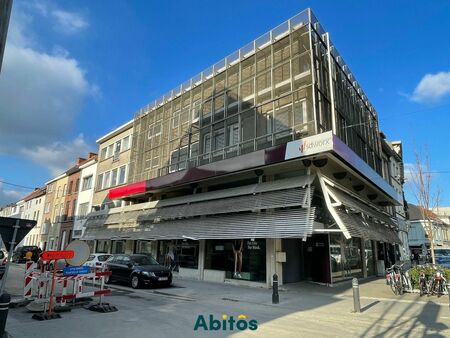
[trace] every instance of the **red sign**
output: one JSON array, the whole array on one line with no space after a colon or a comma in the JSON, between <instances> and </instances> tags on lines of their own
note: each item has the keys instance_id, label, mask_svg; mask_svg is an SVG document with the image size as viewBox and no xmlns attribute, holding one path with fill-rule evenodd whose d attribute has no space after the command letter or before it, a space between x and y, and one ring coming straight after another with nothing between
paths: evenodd
<instances>
[{"instance_id":1,"label":"red sign","mask_svg":"<svg viewBox=\"0 0 450 338\"><path fill-rule=\"evenodd\" d=\"M51 260L64 259L70 259L74 257L74 251L72 250L68 250L64 251L46 251L42 252L41 256L43 260L47 261Z\"/></svg>"}]
</instances>

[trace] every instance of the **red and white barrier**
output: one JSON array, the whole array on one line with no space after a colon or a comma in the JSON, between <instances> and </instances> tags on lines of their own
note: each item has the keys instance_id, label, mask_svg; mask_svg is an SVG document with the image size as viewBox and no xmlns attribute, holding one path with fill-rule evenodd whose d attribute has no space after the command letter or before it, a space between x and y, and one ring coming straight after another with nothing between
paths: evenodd
<instances>
[{"instance_id":1,"label":"red and white barrier","mask_svg":"<svg viewBox=\"0 0 450 338\"><path fill-rule=\"evenodd\" d=\"M27 261L25 267L24 291L24 298L31 298L32 296L33 280L32 276L35 268L36 268L36 264L32 261Z\"/></svg>"}]
</instances>

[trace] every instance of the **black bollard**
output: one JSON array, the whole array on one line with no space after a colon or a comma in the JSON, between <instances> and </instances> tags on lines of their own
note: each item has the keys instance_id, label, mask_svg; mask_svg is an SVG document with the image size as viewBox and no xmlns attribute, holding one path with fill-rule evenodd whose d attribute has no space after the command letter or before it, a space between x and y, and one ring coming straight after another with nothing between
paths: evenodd
<instances>
[{"instance_id":1,"label":"black bollard","mask_svg":"<svg viewBox=\"0 0 450 338\"><path fill-rule=\"evenodd\" d=\"M352 280L353 294L354 308L354 312L359 313L361 312L360 302L359 287L358 279L357 278L353 278Z\"/></svg>"},{"instance_id":2,"label":"black bollard","mask_svg":"<svg viewBox=\"0 0 450 338\"><path fill-rule=\"evenodd\" d=\"M273 286L272 303L274 304L278 304L279 302L278 284L278 277L276 273L273 276Z\"/></svg>"},{"instance_id":3,"label":"black bollard","mask_svg":"<svg viewBox=\"0 0 450 338\"><path fill-rule=\"evenodd\" d=\"M8 313L11 297L8 293L4 293L0 295L0 337L4 337L8 335L5 334L5 330Z\"/></svg>"}]
</instances>

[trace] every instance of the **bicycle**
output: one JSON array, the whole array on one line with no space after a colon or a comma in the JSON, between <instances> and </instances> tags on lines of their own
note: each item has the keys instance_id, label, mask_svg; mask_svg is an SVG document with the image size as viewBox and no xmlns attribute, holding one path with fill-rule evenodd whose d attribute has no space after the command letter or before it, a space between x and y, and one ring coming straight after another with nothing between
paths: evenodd
<instances>
[{"instance_id":1,"label":"bicycle","mask_svg":"<svg viewBox=\"0 0 450 338\"><path fill-rule=\"evenodd\" d=\"M398 270L398 266L394 265L389 268L385 271L389 273L386 276L386 284L389 285L392 291L395 295L399 295L403 294L403 290L401 280L401 274L397 271L395 270Z\"/></svg>"},{"instance_id":2,"label":"bicycle","mask_svg":"<svg viewBox=\"0 0 450 338\"><path fill-rule=\"evenodd\" d=\"M444 276L443 272L436 267L434 267L436 271L435 272L432 278L429 282L428 295L436 295L439 297L444 294L446 287L446 279Z\"/></svg>"},{"instance_id":3,"label":"bicycle","mask_svg":"<svg viewBox=\"0 0 450 338\"><path fill-rule=\"evenodd\" d=\"M419 281L419 292L420 296L423 296L425 294L429 294L429 282L428 282L424 271L422 271L420 272Z\"/></svg>"}]
</instances>

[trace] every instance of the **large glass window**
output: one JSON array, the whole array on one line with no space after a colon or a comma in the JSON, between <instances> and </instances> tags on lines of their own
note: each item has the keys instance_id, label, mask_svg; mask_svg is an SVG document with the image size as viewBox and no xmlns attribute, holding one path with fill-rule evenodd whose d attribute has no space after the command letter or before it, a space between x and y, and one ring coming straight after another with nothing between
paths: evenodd
<instances>
[{"instance_id":1,"label":"large glass window","mask_svg":"<svg viewBox=\"0 0 450 338\"><path fill-rule=\"evenodd\" d=\"M108 240L97 240L96 251L98 253L108 253L109 251L110 245L110 241Z\"/></svg>"},{"instance_id":2,"label":"large glass window","mask_svg":"<svg viewBox=\"0 0 450 338\"><path fill-rule=\"evenodd\" d=\"M362 268L361 238L352 238L347 240L342 234L330 233L330 248L332 273L333 281L337 281L354 277L361 277L363 273Z\"/></svg>"},{"instance_id":3,"label":"large glass window","mask_svg":"<svg viewBox=\"0 0 450 338\"><path fill-rule=\"evenodd\" d=\"M152 241L147 241L139 240L136 242L135 253L138 254L152 254L152 249L156 242Z\"/></svg>"},{"instance_id":4,"label":"large glass window","mask_svg":"<svg viewBox=\"0 0 450 338\"><path fill-rule=\"evenodd\" d=\"M198 269L199 242L191 240L172 240L170 241L158 241L158 248L157 259L159 263L168 266L170 266L176 270L179 267Z\"/></svg>"},{"instance_id":5,"label":"large glass window","mask_svg":"<svg viewBox=\"0 0 450 338\"><path fill-rule=\"evenodd\" d=\"M254 281L266 281L266 254L265 239L257 239L253 240L247 239L238 239L236 240L207 240L206 245L205 268L208 269L226 271L226 278L240 279Z\"/></svg>"},{"instance_id":6,"label":"large glass window","mask_svg":"<svg viewBox=\"0 0 450 338\"><path fill-rule=\"evenodd\" d=\"M111 253L114 254L121 254L125 253L125 241L119 240L121 241L113 241L112 244L112 249Z\"/></svg>"}]
</instances>

